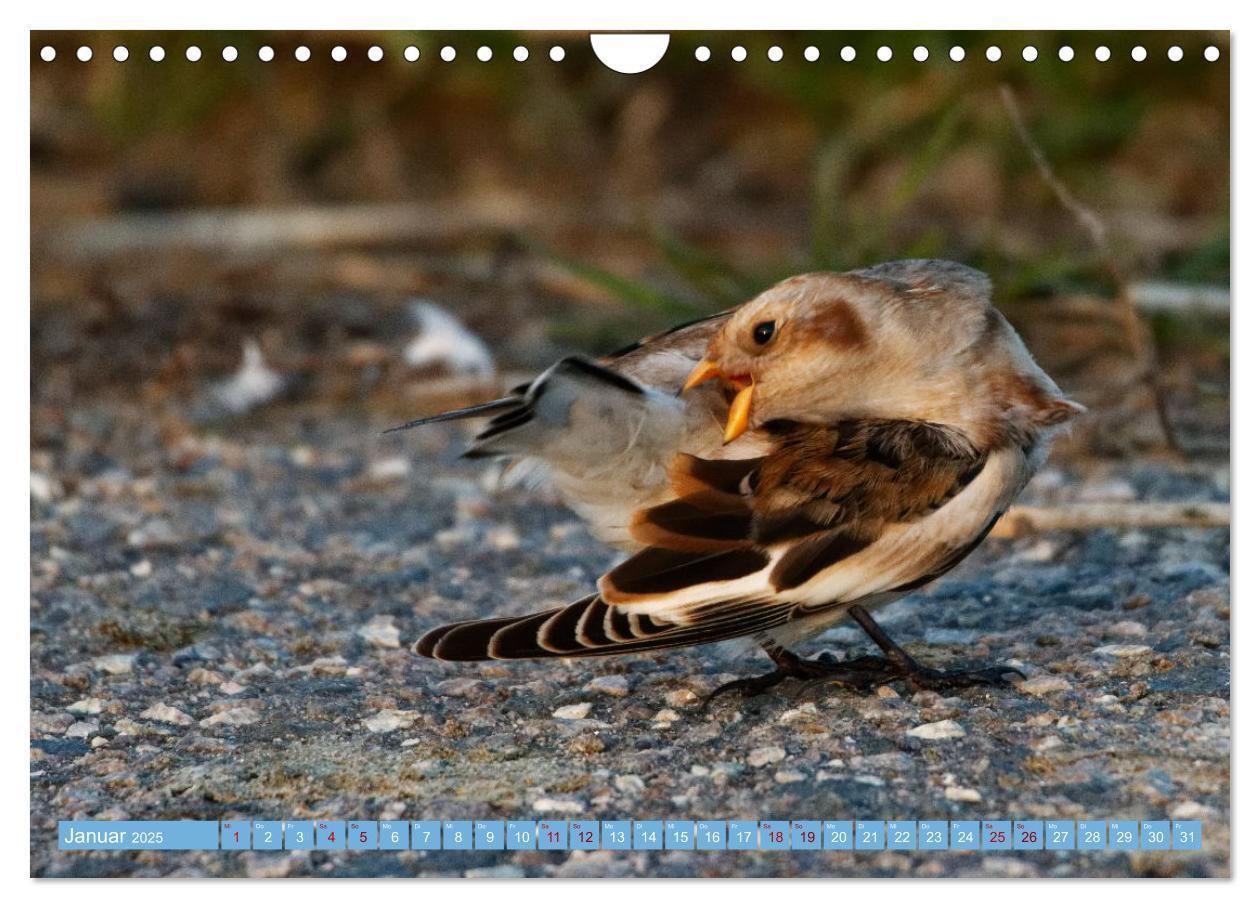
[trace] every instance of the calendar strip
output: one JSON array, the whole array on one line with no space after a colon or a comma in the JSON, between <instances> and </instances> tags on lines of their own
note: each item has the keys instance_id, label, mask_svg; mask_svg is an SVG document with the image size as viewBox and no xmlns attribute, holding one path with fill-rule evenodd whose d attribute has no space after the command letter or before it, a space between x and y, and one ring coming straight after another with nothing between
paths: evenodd
<instances>
[{"instance_id":1,"label":"calendar strip","mask_svg":"<svg viewBox=\"0 0 1260 908\"><path fill-rule=\"evenodd\" d=\"M594 851L1027 851L1196 851L1202 848L1202 821L1193 820L568 820L230 820L214 821L60 821L57 831L60 850L251 850Z\"/></svg>"}]
</instances>

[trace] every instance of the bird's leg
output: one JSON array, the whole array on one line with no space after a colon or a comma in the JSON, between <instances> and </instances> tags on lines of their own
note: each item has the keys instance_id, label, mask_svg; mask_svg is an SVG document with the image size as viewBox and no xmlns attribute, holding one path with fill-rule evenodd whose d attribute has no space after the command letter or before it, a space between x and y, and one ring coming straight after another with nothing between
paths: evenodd
<instances>
[{"instance_id":1,"label":"bird's leg","mask_svg":"<svg viewBox=\"0 0 1260 908\"><path fill-rule=\"evenodd\" d=\"M895 669L894 677L905 678L913 689L954 690L974 686L1003 684L1007 675L1016 675L1024 679L1024 674L1016 668L1001 665L972 669L940 670L921 665L890 638L865 609L859 606L851 606L848 612L884 653L891 668Z\"/></svg>"},{"instance_id":2,"label":"bird's leg","mask_svg":"<svg viewBox=\"0 0 1260 908\"><path fill-rule=\"evenodd\" d=\"M740 679L721 685L708 695L701 705L701 713L706 712L712 701L725 693L737 692L746 697L760 695L786 680L824 681L844 684L859 688L870 688L879 683L899 677L904 673L888 660L870 656L841 662L826 654L815 660L804 659L776 644L762 644L766 653L775 663L775 669L766 674L750 678Z\"/></svg>"}]
</instances>

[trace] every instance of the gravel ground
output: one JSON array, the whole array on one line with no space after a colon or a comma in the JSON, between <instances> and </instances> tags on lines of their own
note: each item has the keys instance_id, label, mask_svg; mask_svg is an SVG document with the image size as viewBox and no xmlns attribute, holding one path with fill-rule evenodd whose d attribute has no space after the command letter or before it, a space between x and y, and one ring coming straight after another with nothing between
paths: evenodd
<instances>
[{"instance_id":1,"label":"gravel ground","mask_svg":"<svg viewBox=\"0 0 1260 908\"><path fill-rule=\"evenodd\" d=\"M38 876L731 876L1227 876L1229 871L1229 539L1227 531L1099 531L987 543L950 577L880 614L892 634L929 664L1007 661L1030 675L1021 688L970 691L948 698L895 686L864 695L827 687L798 698L790 685L755 700L722 702L705 718L696 701L720 682L766 670L764 658L726 646L607 661L448 666L417 659L406 647L438 621L551 607L584 593L613 557L565 511L536 492L490 493L487 475L457 460L459 432L381 438L376 421L282 407L208 430L178 431L140 411L99 403L78 407L52 442L45 436L32 452L31 864ZM60 853L54 845L57 819L279 818L1190 818L1204 820L1205 847L1200 853L843 854L695 853ZM1154 463L1049 467L1023 500L1228 499L1227 465L1175 468ZM853 656L869 649L854 628L830 631L816 646Z\"/></svg>"}]
</instances>

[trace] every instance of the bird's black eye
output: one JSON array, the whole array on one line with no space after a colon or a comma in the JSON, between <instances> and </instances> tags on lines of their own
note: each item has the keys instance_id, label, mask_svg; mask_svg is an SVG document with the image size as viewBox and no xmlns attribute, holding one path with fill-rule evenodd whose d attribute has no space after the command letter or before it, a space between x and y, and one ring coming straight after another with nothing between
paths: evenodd
<instances>
[{"instance_id":1,"label":"bird's black eye","mask_svg":"<svg viewBox=\"0 0 1260 908\"><path fill-rule=\"evenodd\" d=\"M776 326L775 321L765 321L757 324L754 328L752 335L755 342L760 345L764 345L770 341L774 334Z\"/></svg>"}]
</instances>

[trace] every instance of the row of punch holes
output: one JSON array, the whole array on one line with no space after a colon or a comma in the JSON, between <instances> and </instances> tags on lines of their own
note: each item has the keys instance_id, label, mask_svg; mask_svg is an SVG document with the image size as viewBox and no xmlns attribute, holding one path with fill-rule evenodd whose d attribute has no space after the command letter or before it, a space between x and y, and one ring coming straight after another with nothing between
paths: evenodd
<instances>
[{"instance_id":1,"label":"row of punch holes","mask_svg":"<svg viewBox=\"0 0 1260 908\"><path fill-rule=\"evenodd\" d=\"M730 48L730 58L735 62L744 62L750 52L740 44ZM1020 52L1022 59L1033 63L1041 56L1038 48L1027 44ZM786 56L782 47L775 45L767 48L766 55L771 62L781 62ZM1166 50L1169 61L1178 62L1184 59L1186 53L1180 45L1172 45ZM349 57L345 46L337 45L330 50L329 56L335 62L344 62ZM714 55L709 47L701 45L694 50L695 59L702 63L710 61ZM932 54L926 46L918 45L912 51L913 60L926 63ZM890 62L894 55L892 48L884 44L875 51L875 58L881 62ZM1111 47L1100 45L1094 49L1094 59L1104 63L1112 58ZM822 55L818 47L811 45L804 49L802 55L806 62L818 62ZM84 45L77 48L75 56L81 63L93 60L94 52L90 46ZM1076 50L1069 46L1060 46L1057 51L1059 61L1070 62L1076 57ZM1130 49L1130 57L1136 62L1143 62L1149 57L1145 46L1137 45ZM188 46L183 53L189 62L198 62L204 56L199 46ZM385 50L373 44L366 52L370 62L381 62L385 57ZM421 55L419 48L411 44L401 53L406 62L417 62ZM957 63L965 60L967 53L963 47L955 45L948 50L949 59ZM445 62L452 62L458 57L455 47L447 45L440 48L439 57ZM843 46L838 56L844 63L857 60L857 50L851 46ZM983 52L989 62L999 62L1004 50L993 44ZM240 56L236 47L228 45L221 49L222 60L233 63ZM296 61L307 62L312 58L312 50L306 46L299 46L293 51ZM124 62L130 58L130 50L122 45L113 48L112 57L116 62ZM160 46L149 47L148 56L152 62L162 62L166 57L166 50ZM548 55L553 62L562 62L566 55L564 47L556 45L549 48ZM258 58L264 62L271 62L277 55L270 45L258 48ZM1204 60L1215 63L1220 57L1220 49L1210 44L1203 51ZM530 57L529 48L518 46L511 52L514 60L525 63ZM54 47L47 45L40 49L40 60L53 62L58 54ZM478 61L489 62L493 57L493 50L487 46L481 46L475 51Z\"/></svg>"}]
</instances>

